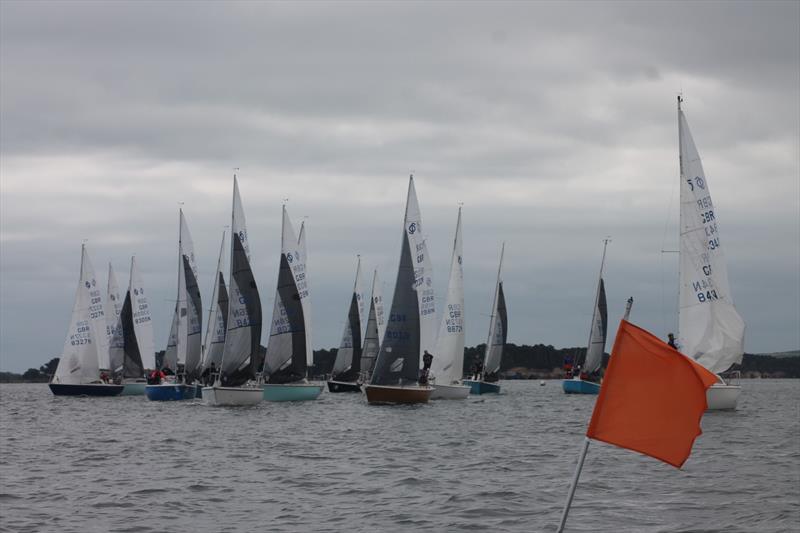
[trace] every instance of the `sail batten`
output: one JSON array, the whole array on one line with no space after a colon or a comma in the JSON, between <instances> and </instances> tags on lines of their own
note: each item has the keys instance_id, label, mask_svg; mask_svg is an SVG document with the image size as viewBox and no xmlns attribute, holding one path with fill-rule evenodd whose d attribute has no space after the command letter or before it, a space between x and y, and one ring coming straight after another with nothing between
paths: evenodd
<instances>
[{"instance_id":1,"label":"sail batten","mask_svg":"<svg viewBox=\"0 0 800 533\"><path fill-rule=\"evenodd\" d=\"M720 238L718 219L700 158L679 101L678 117L679 127L680 189L681 204L680 213L680 223L679 344L680 350L713 372L721 372L742 361L745 324L735 308L728 278L727 266Z\"/></svg>"}]
</instances>

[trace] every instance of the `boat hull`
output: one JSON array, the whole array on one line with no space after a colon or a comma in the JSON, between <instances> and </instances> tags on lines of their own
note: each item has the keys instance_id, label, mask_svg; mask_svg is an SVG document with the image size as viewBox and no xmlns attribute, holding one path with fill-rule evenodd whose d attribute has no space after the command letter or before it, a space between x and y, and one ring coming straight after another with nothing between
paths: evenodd
<instances>
[{"instance_id":1,"label":"boat hull","mask_svg":"<svg viewBox=\"0 0 800 533\"><path fill-rule=\"evenodd\" d=\"M147 385L146 381L136 381L134 382L123 382L124 389L121 394L122 396L145 395L145 392Z\"/></svg>"},{"instance_id":2,"label":"boat hull","mask_svg":"<svg viewBox=\"0 0 800 533\"><path fill-rule=\"evenodd\" d=\"M500 393L500 387L499 383L495 382L489 382L473 380L463 380L464 385L468 385L470 388L470 393L478 395L482 394L493 393Z\"/></svg>"},{"instance_id":3,"label":"boat hull","mask_svg":"<svg viewBox=\"0 0 800 533\"><path fill-rule=\"evenodd\" d=\"M346 392L354 392L358 393L361 392L361 384L356 382L345 382L341 381L329 380L327 384L329 392L333 393Z\"/></svg>"},{"instance_id":4,"label":"boat hull","mask_svg":"<svg viewBox=\"0 0 800 533\"><path fill-rule=\"evenodd\" d=\"M735 410L741 390L741 386L737 385L731 385L715 384L706 391L707 402L707 410Z\"/></svg>"},{"instance_id":5,"label":"boat hull","mask_svg":"<svg viewBox=\"0 0 800 533\"><path fill-rule=\"evenodd\" d=\"M123 385L105 384L58 384L50 383L49 387L52 393L57 396L92 396L101 397L118 396L123 390Z\"/></svg>"},{"instance_id":6,"label":"boat hull","mask_svg":"<svg viewBox=\"0 0 800 533\"><path fill-rule=\"evenodd\" d=\"M262 393L264 401L277 402L300 401L306 401L317 400L323 389L322 385L299 383L301 384L264 384Z\"/></svg>"},{"instance_id":7,"label":"boat hull","mask_svg":"<svg viewBox=\"0 0 800 533\"><path fill-rule=\"evenodd\" d=\"M146 385L145 394L149 401L177 401L194 399L196 396L195 385L168 383L164 383L157 385Z\"/></svg>"},{"instance_id":8,"label":"boat hull","mask_svg":"<svg viewBox=\"0 0 800 533\"><path fill-rule=\"evenodd\" d=\"M369 404L410 404L427 403L434 388L430 387L408 386L410 387L374 385L368 385L364 388Z\"/></svg>"},{"instance_id":9,"label":"boat hull","mask_svg":"<svg viewBox=\"0 0 800 533\"><path fill-rule=\"evenodd\" d=\"M465 399L470 395L471 387L467 385L459 385L455 384L453 385L434 385L433 390L429 399Z\"/></svg>"},{"instance_id":10,"label":"boat hull","mask_svg":"<svg viewBox=\"0 0 800 533\"><path fill-rule=\"evenodd\" d=\"M579 379L567 379L562 382L563 391L567 394L598 394L600 390L600 384Z\"/></svg>"},{"instance_id":11,"label":"boat hull","mask_svg":"<svg viewBox=\"0 0 800 533\"><path fill-rule=\"evenodd\" d=\"M251 406L260 403L263 399L261 388L253 387L233 387L211 386L202 388L202 399L205 404L213 406Z\"/></svg>"}]
</instances>

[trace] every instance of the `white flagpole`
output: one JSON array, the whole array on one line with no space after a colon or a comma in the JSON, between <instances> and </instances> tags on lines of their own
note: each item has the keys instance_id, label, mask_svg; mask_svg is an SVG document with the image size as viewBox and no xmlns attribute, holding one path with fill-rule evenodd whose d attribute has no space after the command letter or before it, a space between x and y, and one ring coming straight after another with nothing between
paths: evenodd
<instances>
[{"instance_id":1,"label":"white flagpole","mask_svg":"<svg viewBox=\"0 0 800 533\"><path fill-rule=\"evenodd\" d=\"M562 515L559 527L556 533L563 533L569 510L573 499L577 484L584 462L587 453L590 440L588 437L585 437L585 441L581 451L577 467L572 480L568 496Z\"/></svg>"}]
</instances>

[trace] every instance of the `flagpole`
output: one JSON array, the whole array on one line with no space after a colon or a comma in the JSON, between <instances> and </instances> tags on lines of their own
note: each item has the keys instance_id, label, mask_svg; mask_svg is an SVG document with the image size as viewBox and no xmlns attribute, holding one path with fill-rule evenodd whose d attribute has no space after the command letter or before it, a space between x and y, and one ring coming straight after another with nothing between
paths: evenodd
<instances>
[{"instance_id":1,"label":"flagpole","mask_svg":"<svg viewBox=\"0 0 800 533\"><path fill-rule=\"evenodd\" d=\"M568 496L561 518L560 524L557 533L563 533L568 514L575 492L577 484L584 462L587 453L590 440L589 437L585 437L584 445L582 448L577 467L572 480Z\"/></svg>"}]
</instances>

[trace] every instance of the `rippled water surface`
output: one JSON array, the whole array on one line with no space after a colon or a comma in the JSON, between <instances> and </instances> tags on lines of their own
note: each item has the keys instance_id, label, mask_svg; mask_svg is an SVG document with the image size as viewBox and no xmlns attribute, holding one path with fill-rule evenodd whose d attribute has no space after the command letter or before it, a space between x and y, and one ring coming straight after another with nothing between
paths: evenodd
<instances>
[{"instance_id":1,"label":"rippled water surface","mask_svg":"<svg viewBox=\"0 0 800 533\"><path fill-rule=\"evenodd\" d=\"M555 531L595 397L563 395L559 382L504 381L504 394L411 407L369 406L361 395L323 393L317 402L283 404L265 403L253 408L209 408L198 402L156 403L141 397L95 398L55 398L45 385L1 385L0 395L0 531L402 531ZM568 531L800 531L800 381L796 380L744 381L738 412L705 414L703 432L683 470L602 443L592 442L567 526Z\"/></svg>"}]
</instances>

